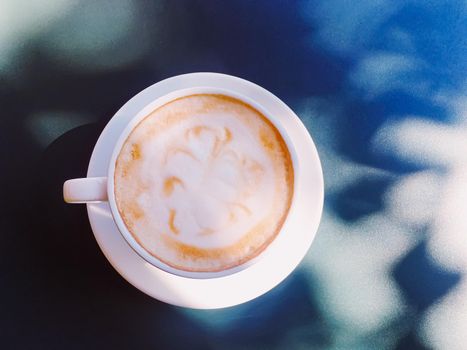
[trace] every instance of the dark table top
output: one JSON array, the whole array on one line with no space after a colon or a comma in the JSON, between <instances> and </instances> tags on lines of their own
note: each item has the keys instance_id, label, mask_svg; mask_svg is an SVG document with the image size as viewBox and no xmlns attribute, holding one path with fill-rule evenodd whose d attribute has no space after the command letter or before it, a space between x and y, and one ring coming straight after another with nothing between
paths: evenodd
<instances>
[{"instance_id":1,"label":"dark table top","mask_svg":"<svg viewBox=\"0 0 467 350\"><path fill-rule=\"evenodd\" d=\"M467 349L467 20L467 6L464 0L416 1L369 0L285 1L81 1L57 0L45 2L4 0L0 4L0 347L4 349L92 349L97 348L220 349ZM245 78L270 90L295 110L313 136L322 160L326 187L325 211L315 242L300 266L280 285L262 297L236 307L211 311L189 310L160 303L131 286L111 267L95 242L84 207L63 204L61 187L65 179L85 176L90 154L99 134L115 112L137 92L166 77L196 71L222 72Z\"/></svg>"}]
</instances>

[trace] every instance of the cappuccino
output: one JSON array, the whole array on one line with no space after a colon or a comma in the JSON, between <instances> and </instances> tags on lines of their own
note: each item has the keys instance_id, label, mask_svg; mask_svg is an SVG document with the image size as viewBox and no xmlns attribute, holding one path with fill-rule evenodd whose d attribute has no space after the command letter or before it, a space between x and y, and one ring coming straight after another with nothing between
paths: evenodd
<instances>
[{"instance_id":1,"label":"cappuccino","mask_svg":"<svg viewBox=\"0 0 467 350\"><path fill-rule=\"evenodd\" d=\"M261 112L240 100L222 94L198 94L178 98L154 110L135 127L126 139L116 160L114 179L114 192L118 210L128 230L141 247L164 263L176 269L197 272L216 272L238 266L257 256L271 243L279 232L287 216L292 200L294 184L294 170L287 146L279 132Z\"/></svg>"}]
</instances>

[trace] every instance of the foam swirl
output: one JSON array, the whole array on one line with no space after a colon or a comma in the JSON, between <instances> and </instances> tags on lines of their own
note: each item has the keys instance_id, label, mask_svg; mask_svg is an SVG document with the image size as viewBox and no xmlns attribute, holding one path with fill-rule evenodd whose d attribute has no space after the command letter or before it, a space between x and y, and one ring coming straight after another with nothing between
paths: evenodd
<instances>
[{"instance_id":1,"label":"foam swirl","mask_svg":"<svg viewBox=\"0 0 467 350\"><path fill-rule=\"evenodd\" d=\"M225 95L190 95L171 102L155 110L136 127L127 139L117 160L115 175L115 191L118 208L127 227L138 242L150 253L171 266L188 271L216 271L237 265L255 256L269 244L280 229L289 208L293 189L293 170L288 151L279 133L269 121L256 110L240 101Z\"/></svg>"}]
</instances>

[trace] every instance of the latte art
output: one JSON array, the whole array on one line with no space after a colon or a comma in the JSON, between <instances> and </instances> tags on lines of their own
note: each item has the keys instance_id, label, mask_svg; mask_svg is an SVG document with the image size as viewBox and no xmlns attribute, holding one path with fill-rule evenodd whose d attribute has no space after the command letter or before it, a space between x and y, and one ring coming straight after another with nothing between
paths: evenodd
<instances>
[{"instance_id":1,"label":"latte art","mask_svg":"<svg viewBox=\"0 0 467 350\"><path fill-rule=\"evenodd\" d=\"M114 177L116 204L126 226L137 242L151 254L168 265L181 270L213 272L234 267L258 255L278 234L288 212L293 192L293 168L287 147L278 131L260 112L239 100L222 95L201 94L188 96L169 102L151 113L136 126L126 140L117 159Z\"/></svg>"}]
</instances>

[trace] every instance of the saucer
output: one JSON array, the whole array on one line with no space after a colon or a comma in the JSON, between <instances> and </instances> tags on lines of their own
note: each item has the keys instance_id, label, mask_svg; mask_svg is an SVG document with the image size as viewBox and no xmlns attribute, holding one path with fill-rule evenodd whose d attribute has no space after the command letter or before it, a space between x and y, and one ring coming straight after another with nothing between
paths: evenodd
<instances>
[{"instance_id":1,"label":"saucer","mask_svg":"<svg viewBox=\"0 0 467 350\"><path fill-rule=\"evenodd\" d=\"M248 96L273 114L280 116L280 121L286 130L297 153L300 175L303 180L298 185L294 193L296 209L291 213L283 227L285 234L280 234L271 244L263 258L247 269L224 277L208 279L195 279L178 276L164 271L148 263L130 247L120 233L114 221L108 203L88 203L87 208L91 227L100 248L106 257L119 274L135 287L152 297L164 302L179 306L202 309L222 308L239 304L255 298L269 291L283 280L296 268L307 252L315 236L321 217L324 197L322 169L316 148L307 130L291 109L271 93L257 85L242 79L218 73L191 73L170 78L157 83L147 88L128 101L110 120L97 141L90 160L87 177L106 177L113 149L122 131L132 118L144 107L159 97L180 89L205 86L225 88L243 95Z\"/></svg>"}]
</instances>

